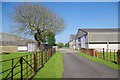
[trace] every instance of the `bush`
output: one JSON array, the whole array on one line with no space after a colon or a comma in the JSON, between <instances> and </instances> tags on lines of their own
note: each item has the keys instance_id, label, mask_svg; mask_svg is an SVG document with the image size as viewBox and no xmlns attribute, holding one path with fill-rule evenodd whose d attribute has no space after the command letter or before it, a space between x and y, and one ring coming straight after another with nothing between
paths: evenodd
<instances>
[{"instance_id":1,"label":"bush","mask_svg":"<svg viewBox=\"0 0 120 80\"><path fill-rule=\"evenodd\" d=\"M59 43L57 44L58 48L60 48L64 47L64 44L63 43Z\"/></svg>"}]
</instances>

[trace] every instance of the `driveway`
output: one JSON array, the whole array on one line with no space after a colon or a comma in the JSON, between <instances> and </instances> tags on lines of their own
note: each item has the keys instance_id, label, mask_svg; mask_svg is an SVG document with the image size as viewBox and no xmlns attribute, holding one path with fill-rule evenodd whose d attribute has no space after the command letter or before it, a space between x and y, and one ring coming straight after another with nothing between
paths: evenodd
<instances>
[{"instance_id":1,"label":"driveway","mask_svg":"<svg viewBox=\"0 0 120 80\"><path fill-rule=\"evenodd\" d=\"M59 52L60 50L63 54L63 58L64 68L63 78L117 78L118 76L118 71L110 68L104 65L97 63L91 61L76 54L78 51L73 50L69 49L59 49Z\"/></svg>"}]
</instances>

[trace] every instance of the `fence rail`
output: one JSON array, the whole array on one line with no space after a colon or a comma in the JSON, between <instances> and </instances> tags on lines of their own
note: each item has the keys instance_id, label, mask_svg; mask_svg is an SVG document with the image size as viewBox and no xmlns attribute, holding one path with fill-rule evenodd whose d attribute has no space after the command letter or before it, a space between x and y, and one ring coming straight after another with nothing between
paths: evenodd
<instances>
[{"instance_id":1,"label":"fence rail","mask_svg":"<svg viewBox=\"0 0 120 80\"><path fill-rule=\"evenodd\" d=\"M117 52L119 50L113 49L106 49L102 48L94 49L88 49L82 48L80 51L84 53L88 53L87 54L92 56L95 57L103 59L107 61L108 61L118 64L118 60L119 62L118 58L119 59Z\"/></svg>"},{"instance_id":2,"label":"fence rail","mask_svg":"<svg viewBox=\"0 0 120 80\"><path fill-rule=\"evenodd\" d=\"M117 56L117 50L113 49L106 49L102 48L104 49L98 49L100 50L96 49L96 53L98 54L98 57L104 59L104 60L112 62L117 64L118 63L117 59L118 61Z\"/></svg>"},{"instance_id":3,"label":"fence rail","mask_svg":"<svg viewBox=\"0 0 120 80\"><path fill-rule=\"evenodd\" d=\"M10 59L6 60L0 61L0 64L1 62L3 66L4 64L3 68L4 67L2 71L1 73L0 71L0 75L2 75L2 79L5 80L10 79L8 80L13 80L15 78L20 78L21 80L25 79L24 78L28 80L29 79L30 79L36 74L38 70L42 68L46 62L50 59L55 52L55 49L54 48L50 48L48 49L47 49L43 52L37 52L35 56L35 54L30 54L20 57ZM10 66L5 65L6 63L10 64Z\"/></svg>"}]
</instances>

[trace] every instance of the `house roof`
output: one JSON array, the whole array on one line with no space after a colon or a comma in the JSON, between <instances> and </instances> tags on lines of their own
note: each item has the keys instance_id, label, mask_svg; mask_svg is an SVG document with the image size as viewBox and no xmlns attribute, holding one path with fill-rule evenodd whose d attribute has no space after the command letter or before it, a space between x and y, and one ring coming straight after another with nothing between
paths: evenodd
<instances>
[{"instance_id":1,"label":"house roof","mask_svg":"<svg viewBox=\"0 0 120 80\"><path fill-rule=\"evenodd\" d=\"M71 33L69 41L74 40L76 35L72 34Z\"/></svg>"},{"instance_id":2,"label":"house roof","mask_svg":"<svg viewBox=\"0 0 120 80\"><path fill-rule=\"evenodd\" d=\"M0 32L0 40L5 41L21 41L34 42L34 40L29 39L21 37L11 34Z\"/></svg>"}]
</instances>

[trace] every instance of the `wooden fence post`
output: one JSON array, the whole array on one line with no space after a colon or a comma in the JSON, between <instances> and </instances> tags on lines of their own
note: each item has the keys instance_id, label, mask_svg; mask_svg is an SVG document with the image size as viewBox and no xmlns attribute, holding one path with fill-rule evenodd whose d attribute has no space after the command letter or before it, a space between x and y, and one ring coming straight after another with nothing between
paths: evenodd
<instances>
[{"instance_id":1,"label":"wooden fence post","mask_svg":"<svg viewBox=\"0 0 120 80\"><path fill-rule=\"evenodd\" d=\"M120 50L118 50L117 53L117 63L120 64Z\"/></svg>"},{"instance_id":2,"label":"wooden fence post","mask_svg":"<svg viewBox=\"0 0 120 80\"><path fill-rule=\"evenodd\" d=\"M30 54L30 63L32 67L32 55L34 54ZM30 68L31 70L30 71L32 75L32 68Z\"/></svg>"},{"instance_id":3,"label":"wooden fence post","mask_svg":"<svg viewBox=\"0 0 120 80\"><path fill-rule=\"evenodd\" d=\"M110 62L111 60L111 48L110 50Z\"/></svg>"},{"instance_id":4,"label":"wooden fence post","mask_svg":"<svg viewBox=\"0 0 120 80\"><path fill-rule=\"evenodd\" d=\"M36 54L38 53L34 52L34 70L36 74L37 70L37 59L35 58L37 58Z\"/></svg>"},{"instance_id":5,"label":"wooden fence post","mask_svg":"<svg viewBox=\"0 0 120 80\"><path fill-rule=\"evenodd\" d=\"M118 69L118 80L120 80L120 74L119 76L120 72L120 48L117 52L117 57Z\"/></svg>"},{"instance_id":6,"label":"wooden fence post","mask_svg":"<svg viewBox=\"0 0 120 80\"><path fill-rule=\"evenodd\" d=\"M114 63L115 61L115 49L114 51Z\"/></svg>"},{"instance_id":7,"label":"wooden fence post","mask_svg":"<svg viewBox=\"0 0 120 80\"><path fill-rule=\"evenodd\" d=\"M43 68L43 49L41 52L41 65Z\"/></svg>"},{"instance_id":8,"label":"wooden fence post","mask_svg":"<svg viewBox=\"0 0 120 80\"><path fill-rule=\"evenodd\" d=\"M23 80L23 61L21 56L20 61L20 80Z\"/></svg>"},{"instance_id":9,"label":"wooden fence post","mask_svg":"<svg viewBox=\"0 0 120 80\"><path fill-rule=\"evenodd\" d=\"M45 50L45 62L47 62L47 50Z\"/></svg>"},{"instance_id":10,"label":"wooden fence post","mask_svg":"<svg viewBox=\"0 0 120 80\"><path fill-rule=\"evenodd\" d=\"M12 69L11 76L11 80L13 80L13 69L14 63L14 59L12 59L12 67L11 65Z\"/></svg>"},{"instance_id":11,"label":"wooden fence post","mask_svg":"<svg viewBox=\"0 0 120 80\"><path fill-rule=\"evenodd\" d=\"M100 58L102 58L102 49L100 49Z\"/></svg>"},{"instance_id":12,"label":"wooden fence post","mask_svg":"<svg viewBox=\"0 0 120 80\"><path fill-rule=\"evenodd\" d=\"M105 59L105 55L104 48L103 49L103 59Z\"/></svg>"},{"instance_id":13,"label":"wooden fence post","mask_svg":"<svg viewBox=\"0 0 120 80\"><path fill-rule=\"evenodd\" d=\"M106 49L106 59L108 62L108 49Z\"/></svg>"},{"instance_id":14,"label":"wooden fence post","mask_svg":"<svg viewBox=\"0 0 120 80\"><path fill-rule=\"evenodd\" d=\"M46 63L48 60L48 48L46 51Z\"/></svg>"},{"instance_id":15,"label":"wooden fence post","mask_svg":"<svg viewBox=\"0 0 120 80\"><path fill-rule=\"evenodd\" d=\"M39 51L39 59L38 57L39 63L39 67L41 63L40 59L41 60L40 58L41 54ZM39 50L40 50L40 49L39 48Z\"/></svg>"},{"instance_id":16,"label":"wooden fence post","mask_svg":"<svg viewBox=\"0 0 120 80\"><path fill-rule=\"evenodd\" d=\"M52 49L53 48L50 48L51 56L52 58L52 51L53 53Z\"/></svg>"},{"instance_id":17,"label":"wooden fence post","mask_svg":"<svg viewBox=\"0 0 120 80\"><path fill-rule=\"evenodd\" d=\"M95 55L95 48L93 51L93 57L97 57Z\"/></svg>"},{"instance_id":18,"label":"wooden fence post","mask_svg":"<svg viewBox=\"0 0 120 80\"><path fill-rule=\"evenodd\" d=\"M50 49L48 49L48 60L50 56Z\"/></svg>"},{"instance_id":19,"label":"wooden fence post","mask_svg":"<svg viewBox=\"0 0 120 80\"><path fill-rule=\"evenodd\" d=\"M28 77L28 64L26 64L26 80ZM26 55L26 61L28 61L28 55Z\"/></svg>"}]
</instances>

